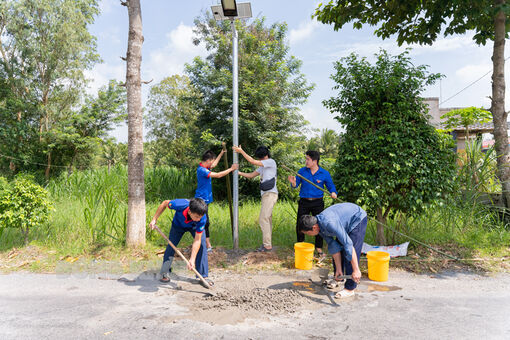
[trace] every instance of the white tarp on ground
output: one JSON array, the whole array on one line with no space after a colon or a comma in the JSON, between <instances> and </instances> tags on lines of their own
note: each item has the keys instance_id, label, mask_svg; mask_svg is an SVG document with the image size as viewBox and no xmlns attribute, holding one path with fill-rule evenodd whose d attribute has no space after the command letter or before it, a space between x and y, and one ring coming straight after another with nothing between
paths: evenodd
<instances>
[{"instance_id":1,"label":"white tarp on ground","mask_svg":"<svg viewBox=\"0 0 510 340\"><path fill-rule=\"evenodd\" d=\"M389 246L373 246L366 243L363 243L362 250L361 252L366 254L369 251L382 251L386 252L390 254L390 257L394 257L405 256L407 255L407 250L409 243L410 242L406 242L404 243L399 245Z\"/></svg>"}]
</instances>

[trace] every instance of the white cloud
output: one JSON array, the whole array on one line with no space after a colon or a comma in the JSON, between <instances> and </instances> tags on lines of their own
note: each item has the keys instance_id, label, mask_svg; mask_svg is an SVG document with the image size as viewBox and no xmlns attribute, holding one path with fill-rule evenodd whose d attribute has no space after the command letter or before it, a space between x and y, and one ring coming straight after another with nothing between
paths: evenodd
<instances>
[{"instance_id":1,"label":"white cloud","mask_svg":"<svg viewBox=\"0 0 510 340\"><path fill-rule=\"evenodd\" d=\"M101 64L96 64L92 70L86 70L85 73L86 78L89 79L89 85L88 83L87 93L92 94L97 94L98 89L102 86L107 85L110 79L115 79L119 81L125 81L125 64L121 63L117 65L112 65L105 63Z\"/></svg>"},{"instance_id":2,"label":"white cloud","mask_svg":"<svg viewBox=\"0 0 510 340\"><path fill-rule=\"evenodd\" d=\"M322 130L323 129L332 129L338 132L342 132L343 129L340 123L334 119L334 115L330 113L327 109L321 106L318 107L310 104L308 104L301 108L301 112L306 120L310 123L310 127L316 129Z\"/></svg>"},{"instance_id":3,"label":"white cloud","mask_svg":"<svg viewBox=\"0 0 510 340\"><path fill-rule=\"evenodd\" d=\"M175 74L182 74L184 70L184 64L191 62L195 56L206 56L207 52L203 44L196 46L192 43L193 35L192 26L188 26L181 23L177 28L166 34L167 44L163 48L155 50L150 54L148 63L144 64L144 70L145 78L152 79L158 81L165 77Z\"/></svg>"},{"instance_id":4,"label":"white cloud","mask_svg":"<svg viewBox=\"0 0 510 340\"><path fill-rule=\"evenodd\" d=\"M315 20L304 23L301 23L297 29L294 29L290 30L289 37L289 43L292 45L304 40L310 37L313 33L319 26L319 25Z\"/></svg>"},{"instance_id":5,"label":"white cloud","mask_svg":"<svg viewBox=\"0 0 510 340\"><path fill-rule=\"evenodd\" d=\"M101 43L106 43L111 46L113 45L117 45L123 42L120 38L120 30L118 26L113 26L109 27L105 30L101 31L96 34L98 41L103 42Z\"/></svg>"},{"instance_id":6,"label":"white cloud","mask_svg":"<svg viewBox=\"0 0 510 340\"><path fill-rule=\"evenodd\" d=\"M121 6L120 1L118 0L102 0L99 4L99 8L102 14L108 13L112 11L112 9L116 6Z\"/></svg>"},{"instance_id":7,"label":"white cloud","mask_svg":"<svg viewBox=\"0 0 510 340\"><path fill-rule=\"evenodd\" d=\"M434 52L444 52L457 50L469 48L480 48L475 43L473 39L473 34L465 34L467 35L456 36L444 38L439 38L431 45L420 45L416 44L408 45L406 44L403 46L412 48L414 54Z\"/></svg>"},{"instance_id":8,"label":"white cloud","mask_svg":"<svg viewBox=\"0 0 510 340\"><path fill-rule=\"evenodd\" d=\"M376 41L372 38L353 43L345 44L338 44L330 46L330 50L335 52L325 54L332 60L338 60L338 58L347 56L352 53L367 57L369 60L382 49L386 50L389 54L394 55L404 52L406 48L411 48L411 55L419 55L429 53L440 53L458 51L479 51L480 47L476 45L472 39L472 35L467 35L444 38L440 38L432 45L405 44L399 47L395 40L382 40Z\"/></svg>"},{"instance_id":9,"label":"white cloud","mask_svg":"<svg viewBox=\"0 0 510 340\"><path fill-rule=\"evenodd\" d=\"M490 78L490 75L486 72L492 72L492 64L488 63L483 63L481 64L473 64L467 65L459 69L455 72L456 76L460 78L464 82L469 82L474 81L485 75Z\"/></svg>"}]
</instances>

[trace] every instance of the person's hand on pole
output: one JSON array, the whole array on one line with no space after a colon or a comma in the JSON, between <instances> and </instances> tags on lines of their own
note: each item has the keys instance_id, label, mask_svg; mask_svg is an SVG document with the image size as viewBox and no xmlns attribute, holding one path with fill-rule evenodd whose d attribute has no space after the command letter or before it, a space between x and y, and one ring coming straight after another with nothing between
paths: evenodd
<instances>
[{"instance_id":1,"label":"person's hand on pole","mask_svg":"<svg viewBox=\"0 0 510 340\"><path fill-rule=\"evenodd\" d=\"M241 145L237 146L234 146L232 147L233 151L237 153L241 153L241 154L243 153L243 149L242 149Z\"/></svg>"},{"instance_id":2,"label":"person's hand on pole","mask_svg":"<svg viewBox=\"0 0 510 340\"><path fill-rule=\"evenodd\" d=\"M233 163L235 164L232 164L231 168L234 172L234 170L238 170L239 168L239 164L237 163Z\"/></svg>"},{"instance_id":3,"label":"person's hand on pole","mask_svg":"<svg viewBox=\"0 0 510 340\"><path fill-rule=\"evenodd\" d=\"M331 192L331 198L336 199L337 199L337 195L334 191L332 194Z\"/></svg>"},{"instance_id":4,"label":"person's hand on pole","mask_svg":"<svg viewBox=\"0 0 510 340\"><path fill-rule=\"evenodd\" d=\"M156 226L156 222L157 222L156 220L152 220L149 224L149 228L150 226L151 230L154 230Z\"/></svg>"},{"instance_id":5,"label":"person's hand on pole","mask_svg":"<svg viewBox=\"0 0 510 340\"><path fill-rule=\"evenodd\" d=\"M296 187L296 177L294 176L290 176L289 174L288 179L289 181L293 187Z\"/></svg>"},{"instance_id":6,"label":"person's hand on pole","mask_svg":"<svg viewBox=\"0 0 510 340\"><path fill-rule=\"evenodd\" d=\"M194 267L195 269L194 259L193 262L190 258L190 262L189 260L187 266L188 270L193 271Z\"/></svg>"}]
</instances>

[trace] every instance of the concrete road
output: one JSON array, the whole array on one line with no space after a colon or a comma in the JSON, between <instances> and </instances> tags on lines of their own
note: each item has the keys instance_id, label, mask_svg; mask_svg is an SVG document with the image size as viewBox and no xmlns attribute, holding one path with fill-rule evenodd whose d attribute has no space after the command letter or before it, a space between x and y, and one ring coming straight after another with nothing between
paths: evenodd
<instances>
[{"instance_id":1,"label":"concrete road","mask_svg":"<svg viewBox=\"0 0 510 340\"><path fill-rule=\"evenodd\" d=\"M490 277L466 273L448 273L440 275L418 275L401 272L391 272L389 281L378 287L368 281L364 281L356 298L349 301L339 301L336 307L326 300L316 299L317 305L310 310L299 310L291 314L254 316L241 322L226 324L215 323L202 316L203 320L195 320L189 309L182 299L201 299L203 288L182 279L175 284L162 285L150 274L125 275L121 278L87 274L53 275L22 273L0 275L0 339L142 339L146 338L195 339L357 339L510 339L510 274L500 274ZM286 274L227 274L219 272L216 276L217 287L223 282L234 282L242 286L247 279L268 287L276 283L307 279L308 272L290 272ZM175 289L177 283L182 290Z\"/></svg>"}]
</instances>

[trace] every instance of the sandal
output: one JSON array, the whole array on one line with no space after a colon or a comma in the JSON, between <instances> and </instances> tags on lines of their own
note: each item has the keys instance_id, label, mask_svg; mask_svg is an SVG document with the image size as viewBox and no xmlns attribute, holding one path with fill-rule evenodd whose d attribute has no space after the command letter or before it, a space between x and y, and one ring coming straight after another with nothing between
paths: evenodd
<instances>
[{"instance_id":1,"label":"sandal","mask_svg":"<svg viewBox=\"0 0 510 340\"><path fill-rule=\"evenodd\" d=\"M322 252L317 252L318 262L319 263L320 263L326 258L326 254L325 253L321 251Z\"/></svg>"},{"instance_id":2,"label":"sandal","mask_svg":"<svg viewBox=\"0 0 510 340\"><path fill-rule=\"evenodd\" d=\"M169 283L171 281L169 277L165 275L161 277L159 281L163 283Z\"/></svg>"},{"instance_id":3,"label":"sandal","mask_svg":"<svg viewBox=\"0 0 510 340\"><path fill-rule=\"evenodd\" d=\"M212 252L213 248L212 246L210 247L208 247L207 250L208 253Z\"/></svg>"},{"instance_id":4,"label":"sandal","mask_svg":"<svg viewBox=\"0 0 510 340\"><path fill-rule=\"evenodd\" d=\"M272 248L269 249L267 248L263 245L257 249L256 248L256 252L270 252L274 249Z\"/></svg>"},{"instance_id":5,"label":"sandal","mask_svg":"<svg viewBox=\"0 0 510 340\"><path fill-rule=\"evenodd\" d=\"M353 290L349 290L343 289L335 294L334 297L338 299L343 299L351 297L353 297L355 294Z\"/></svg>"},{"instance_id":6,"label":"sandal","mask_svg":"<svg viewBox=\"0 0 510 340\"><path fill-rule=\"evenodd\" d=\"M203 286L205 288L210 288L214 287L214 282L208 278L204 278L204 279L209 285L209 287L206 286L202 281L203 280L197 279L199 284Z\"/></svg>"}]
</instances>

